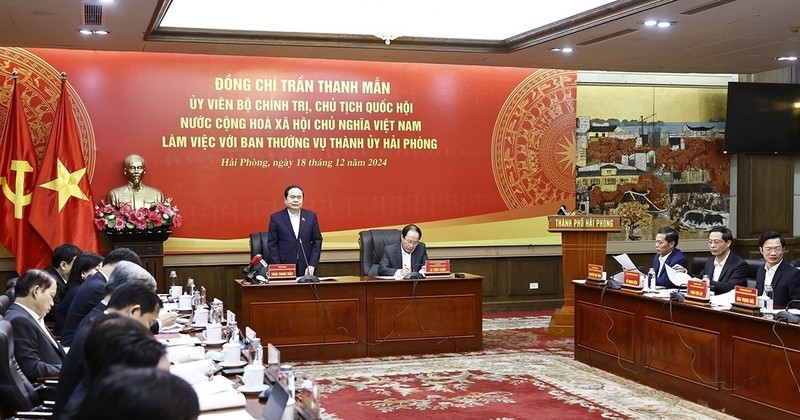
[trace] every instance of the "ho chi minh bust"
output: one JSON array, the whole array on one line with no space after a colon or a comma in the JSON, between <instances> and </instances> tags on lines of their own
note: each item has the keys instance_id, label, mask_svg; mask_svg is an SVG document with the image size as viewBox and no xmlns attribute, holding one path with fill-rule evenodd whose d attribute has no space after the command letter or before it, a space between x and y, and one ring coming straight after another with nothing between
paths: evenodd
<instances>
[{"instance_id":1,"label":"ho chi minh bust","mask_svg":"<svg viewBox=\"0 0 800 420\"><path fill-rule=\"evenodd\" d=\"M161 191L155 188L144 185L142 181L146 171L144 158L137 154L130 154L125 159L123 173L128 180L128 184L112 189L109 193L107 199L108 203L118 207L126 203L130 203L134 209L145 207L150 207L165 200Z\"/></svg>"}]
</instances>

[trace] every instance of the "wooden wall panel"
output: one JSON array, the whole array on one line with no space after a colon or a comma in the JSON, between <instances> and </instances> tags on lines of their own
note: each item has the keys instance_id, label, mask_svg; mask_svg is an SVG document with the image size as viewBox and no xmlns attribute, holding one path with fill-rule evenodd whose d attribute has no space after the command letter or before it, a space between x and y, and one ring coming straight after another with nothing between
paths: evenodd
<instances>
[{"instance_id":1,"label":"wooden wall panel","mask_svg":"<svg viewBox=\"0 0 800 420\"><path fill-rule=\"evenodd\" d=\"M800 398L797 398L798 391L789 368L790 365L796 372L800 362L800 353L796 350L737 337L733 337L733 358L739 360L747 360L749 363L739 363L734 365L732 374L733 380L729 385L733 390L733 395L762 405L778 409L793 415L800 413ZM795 401L795 406L789 411L776 407L777 401ZM792 334L796 331L778 328L778 334ZM786 386L770 386L775 383L779 383Z\"/></svg>"},{"instance_id":2,"label":"wooden wall panel","mask_svg":"<svg viewBox=\"0 0 800 420\"><path fill-rule=\"evenodd\" d=\"M757 238L759 234L767 230L775 230L791 238L793 231L793 212L794 156L786 155L738 155L738 164L737 237L742 239L751 238Z\"/></svg>"},{"instance_id":3,"label":"wooden wall panel","mask_svg":"<svg viewBox=\"0 0 800 420\"><path fill-rule=\"evenodd\" d=\"M644 323L644 348L645 366L651 369L678 377L704 386L716 389L720 389L720 361L721 353L719 333L677 323L667 323L647 316Z\"/></svg>"},{"instance_id":4,"label":"wooden wall panel","mask_svg":"<svg viewBox=\"0 0 800 420\"><path fill-rule=\"evenodd\" d=\"M604 353L613 358L618 358L629 363L634 363L636 356L635 317L634 313L583 303L579 303L575 309L575 325L593 325L593 328L576 330L576 346L595 349L594 351Z\"/></svg>"}]
</instances>

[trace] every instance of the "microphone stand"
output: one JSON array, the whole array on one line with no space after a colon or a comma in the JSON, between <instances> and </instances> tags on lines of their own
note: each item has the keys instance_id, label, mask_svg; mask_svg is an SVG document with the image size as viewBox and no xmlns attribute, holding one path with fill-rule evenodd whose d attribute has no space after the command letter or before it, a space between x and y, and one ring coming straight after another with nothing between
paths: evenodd
<instances>
[{"instance_id":1,"label":"microphone stand","mask_svg":"<svg viewBox=\"0 0 800 420\"><path fill-rule=\"evenodd\" d=\"M310 274L306 274L298 278L297 283L316 283L321 281L318 276ZM298 239L299 243L306 265L306 270L310 266L303 245L302 239Z\"/></svg>"}]
</instances>

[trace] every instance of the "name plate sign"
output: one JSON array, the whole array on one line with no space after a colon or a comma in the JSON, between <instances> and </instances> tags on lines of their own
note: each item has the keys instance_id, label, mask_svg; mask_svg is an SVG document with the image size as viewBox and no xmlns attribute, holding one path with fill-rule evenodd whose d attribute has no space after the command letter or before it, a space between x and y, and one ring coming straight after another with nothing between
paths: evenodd
<instances>
[{"instance_id":1,"label":"name plate sign","mask_svg":"<svg viewBox=\"0 0 800 420\"><path fill-rule=\"evenodd\" d=\"M292 279L296 278L296 264L270 264L268 267L268 279Z\"/></svg>"},{"instance_id":2,"label":"name plate sign","mask_svg":"<svg viewBox=\"0 0 800 420\"><path fill-rule=\"evenodd\" d=\"M577 231L595 231L618 232L621 230L621 221L620 216L581 215L577 216L574 215L570 216L548 216L548 230L552 232Z\"/></svg>"},{"instance_id":3,"label":"name plate sign","mask_svg":"<svg viewBox=\"0 0 800 420\"><path fill-rule=\"evenodd\" d=\"M687 297L697 299L703 300L709 298L709 293L708 284L700 280L689 280L687 288Z\"/></svg>"},{"instance_id":4,"label":"name plate sign","mask_svg":"<svg viewBox=\"0 0 800 420\"><path fill-rule=\"evenodd\" d=\"M426 262L425 269L426 275L449 275L451 271L450 270L450 260L427 260Z\"/></svg>"},{"instance_id":5,"label":"name plate sign","mask_svg":"<svg viewBox=\"0 0 800 420\"><path fill-rule=\"evenodd\" d=\"M734 297L734 302L735 304L752 308L757 308L757 289L753 288L749 288L741 286L735 286Z\"/></svg>"},{"instance_id":6,"label":"name plate sign","mask_svg":"<svg viewBox=\"0 0 800 420\"><path fill-rule=\"evenodd\" d=\"M602 276L603 272L603 267L602 265L592 264L588 264L588 270L587 279L596 280L603 280Z\"/></svg>"},{"instance_id":7,"label":"name plate sign","mask_svg":"<svg viewBox=\"0 0 800 420\"><path fill-rule=\"evenodd\" d=\"M623 285L631 287L638 288L642 287L640 274L638 271L630 270L625 270L623 276Z\"/></svg>"}]
</instances>

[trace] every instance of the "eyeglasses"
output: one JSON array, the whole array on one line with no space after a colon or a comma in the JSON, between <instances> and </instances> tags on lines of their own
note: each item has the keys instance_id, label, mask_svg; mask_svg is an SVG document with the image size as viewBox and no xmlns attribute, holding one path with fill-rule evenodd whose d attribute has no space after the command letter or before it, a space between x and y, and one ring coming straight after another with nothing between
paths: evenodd
<instances>
[{"instance_id":1,"label":"eyeglasses","mask_svg":"<svg viewBox=\"0 0 800 420\"><path fill-rule=\"evenodd\" d=\"M414 246L418 245L420 241L418 240L410 240L404 237L403 236L403 241L410 245Z\"/></svg>"},{"instance_id":2,"label":"eyeglasses","mask_svg":"<svg viewBox=\"0 0 800 420\"><path fill-rule=\"evenodd\" d=\"M708 240L708 245L719 245L727 241L721 240Z\"/></svg>"},{"instance_id":3,"label":"eyeglasses","mask_svg":"<svg viewBox=\"0 0 800 420\"><path fill-rule=\"evenodd\" d=\"M780 253L782 250L782 246L778 246L774 247L768 247L762 248L765 254L770 254L774 252L776 253Z\"/></svg>"}]
</instances>

